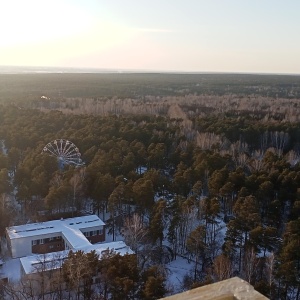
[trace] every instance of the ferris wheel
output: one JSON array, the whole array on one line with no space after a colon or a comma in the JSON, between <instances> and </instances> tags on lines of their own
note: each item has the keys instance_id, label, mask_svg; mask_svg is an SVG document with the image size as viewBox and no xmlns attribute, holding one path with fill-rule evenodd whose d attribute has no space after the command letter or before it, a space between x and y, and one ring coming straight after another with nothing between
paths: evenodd
<instances>
[{"instance_id":1,"label":"ferris wheel","mask_svg":"<svg viewBox=\"0 0 300 300\"><path fill-rule=\"evenodd\" d=\"M46 145L44 147L42 151L42 153L47 153L52 156L57 158L60 168L61 168L65 165L69 165L80 166L84 165L81 158L81 154L75 144L65 139L57 139L50 142Z\"/></svg>"}]
</instances>

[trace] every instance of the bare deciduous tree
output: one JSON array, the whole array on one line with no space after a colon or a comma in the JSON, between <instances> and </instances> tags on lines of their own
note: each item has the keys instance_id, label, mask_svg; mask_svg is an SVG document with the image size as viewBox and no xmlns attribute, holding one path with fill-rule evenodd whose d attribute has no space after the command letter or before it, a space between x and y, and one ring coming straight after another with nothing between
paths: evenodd
<instances>
[{"instance_id":1,"label":"bare deciduous tree","mask_svg":"<svg viewBox=\"0 0 300 300\"><path fill-rule=\"evenodd\" d=\"M289 134L281 131L281 132L276 131L274 132L270 132L271 146L275 148L278 156L282 156L284 150L289 140Z\"/></svg>"},{"instance_id":2,"label":"bare deciduous tree","mask_svg":"<svg viewBox=\"0 0 300 300\"><path fill-rule=\"evenodd\" d=\"M148 231L147 230L144 224L142 217L136 213L135 212L132 216L125 219L123 228L122 228L121 232L124 237L125 241L126 244L130 246L130 248L138 254L138 250L146 236Z\"/></svg>"},{"instance_id":3,"label":"bare deciduous tree","mask_svg":"<svg viewBox=\"0 0 300 300\"><path fill-rule=\"evenodd\" d=\"M79 198L80 192L82 192L84 180L85 178L85 168L81 168L79 171L79 172L74 173L74 174L70 180L71 188L72 186L73 196L73 205L72 209L74 209L74 205L78 211L79 210L80 210L82 205L82 201L80 201L81 199Z\"/></svg>"},{"instance_id":4,"label":"bare deciduous tree","mask_svg":"<svg viewBox=\"0 0 300 300\"><path fill-rule=\"evenodd\" d=\"M220 281L230 278L232 273L232 264L230 258L223 254L217 256L214 261L213 264L213 273L217 280Z\"/></svg>"},{"instance_id":5,"label":"bare deciduous tree","mask_svg":"<svg viewBox=\"0 0 300 300\"><path fill-rule=\"evenodd\" d=\"M273 252L268 256L266 258L266 263L265 261L266 270L266 274L269 287L270 291L270 299L272 296L272 289L274 282L274 275L275 261L275 257Z\"/></svg>"},{"instance_id":6,"label":"bare deciduous tree","mask_svg":"<svg viewBox=\"0 0 300 300\"><path fill-rule=\"evenodd\" d=\"M258 265L259 261L257 257L255 252L254 247L253 247L246 249L246 250L244 254L243 269L243 276L245 280L251 284L252 280Z\"/></svg>"}]
</instances>

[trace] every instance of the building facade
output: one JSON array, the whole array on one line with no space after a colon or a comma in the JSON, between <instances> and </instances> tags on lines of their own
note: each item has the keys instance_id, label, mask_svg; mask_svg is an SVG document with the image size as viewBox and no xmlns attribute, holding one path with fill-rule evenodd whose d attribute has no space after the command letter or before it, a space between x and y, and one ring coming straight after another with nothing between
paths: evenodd
<instances>
[{"instance_id":1,"label":"building facade","mask_svg":"<svg viewBox=\"0 0 300 300\"><path fill-rule=\"evenodd\" d=\"M34 223L10 227L6 228L6 233L7 243L13 258L18 258L34 254L43 254L67 250L76 250L80 248L89 246L96 243L105 241L105 224L97 215L89 215L80 217L64 219L38 223Z\"/></svg>"}]
</instances>

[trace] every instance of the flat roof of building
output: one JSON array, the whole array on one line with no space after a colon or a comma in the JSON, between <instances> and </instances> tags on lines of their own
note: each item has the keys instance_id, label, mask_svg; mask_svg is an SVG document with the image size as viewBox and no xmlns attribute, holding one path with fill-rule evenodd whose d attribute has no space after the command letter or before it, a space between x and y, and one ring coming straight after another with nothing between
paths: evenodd
<instances>
[{"instance_id":1,"label":"flat roof of building","mask_svg":"<svg viewBox=\"0 0 300 300\"><path fill-rule=\"evenodd\" d=\"M8 235L10 239L16 239L24 237L31 237L49 234L56 233L60 233L68 236L69 241L70 236L77 237L83 241L82 234L79 233L80 230L87 228L106 225L97 215L89 215L85 216L63 219L37 223L32 223L16 226L9 227L6 229ZM76 241L73 242L76 244Z\"/></svg>"},{"instance_id":2,"label":"flat roof of building","mask_svg":"<svg viewBox=\"0 0 300 300\"><path fill-rule=\"evenodd\" d=\"M65 250L63 251L55 252L44 254L38 254L24 257L20 258L20 261L24 271L27 274L35 273L41 271L47 271L55 269L60 268L71 250ZM83 246L71 251L75 252L80 250L87 253L94 251L99 255L99 259L107 250L112 250L121 255L130 254L135 253L122 241L116 241L118 242L113 242L97 244L90 244L87 246Z\"/></svg>"}]
</instances>

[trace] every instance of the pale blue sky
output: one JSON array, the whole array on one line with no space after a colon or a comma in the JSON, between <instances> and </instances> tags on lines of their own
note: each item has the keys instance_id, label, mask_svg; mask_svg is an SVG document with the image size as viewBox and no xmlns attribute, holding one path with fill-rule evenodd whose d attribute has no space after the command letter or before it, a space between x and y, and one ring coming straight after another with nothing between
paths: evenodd
<instances>
[{"instance_id":1,"label":"pale blue sky","mask_svg":"<svg viewBox=\"0 0 300 300\"><path fill-rule=\"evenodd\" d=\"M173 0L49 0L0 0L0 31L0 65L13 65L102 68L160 71L225 72L300 73L300 41L299 37L300 27L300 0Z\"/></svg>"}]
</instances>

